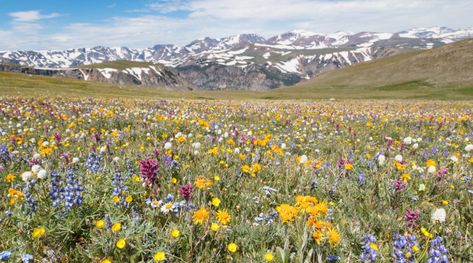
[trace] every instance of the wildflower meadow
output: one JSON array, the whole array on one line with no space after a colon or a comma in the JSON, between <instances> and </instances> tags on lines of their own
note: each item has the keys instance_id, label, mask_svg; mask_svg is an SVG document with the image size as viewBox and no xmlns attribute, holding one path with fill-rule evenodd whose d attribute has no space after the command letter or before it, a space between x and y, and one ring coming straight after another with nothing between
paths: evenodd
<instances>
[{"instance_id":1,"label":"wildflower meadow","mask_svg":"<svg viewBox=\"0 0 473 263\"><path fill-rule=\"evenodd\" d=\"M26 98L0 98L0 262L344 262L473 262L473 104L469 102L390 101L241 101Z\"/></svg>"}]
</instances>

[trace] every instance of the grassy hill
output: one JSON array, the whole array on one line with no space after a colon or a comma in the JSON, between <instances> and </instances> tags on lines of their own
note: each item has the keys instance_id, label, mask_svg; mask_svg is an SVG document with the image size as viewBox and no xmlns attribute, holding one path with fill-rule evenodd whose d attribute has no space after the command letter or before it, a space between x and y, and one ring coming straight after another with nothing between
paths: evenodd
<instances>
[{"instance_id":1,"label":"grassy hill","mask_svg":"<svg viewBox=\"0 0 473 263\"><path fill-rule=\"evenodd\" d=\"M154 64L150 62L129 61L125 60L116 60L118 61L113 61L98 63L97 64L85 65L79 66L79 68L111 68L119 70L123 70L127 68L138 67L147 67Z\"/></svg>"},{"instance_id":2,"label":"grassy hill","mask_svg":"<svg viewBox=\"0 0 473 263\"><path fill-rule=\"evenodd\" d=\"M336 98L350 97L355 98L369 97L376 98L429 98L452 99L473 99L473 38L426 51L415 51L359 64L349 67L323 73L312 80L304 82L292 87L282 88L274 92L279 96L290 93L311 95L318 93L323 97L329 94Z\"/></svg>"}]
</instances>

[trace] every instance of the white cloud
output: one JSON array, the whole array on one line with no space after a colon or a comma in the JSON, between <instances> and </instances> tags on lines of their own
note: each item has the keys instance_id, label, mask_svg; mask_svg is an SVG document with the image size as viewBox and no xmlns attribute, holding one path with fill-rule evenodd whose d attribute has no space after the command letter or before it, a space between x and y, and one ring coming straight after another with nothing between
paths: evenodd
<instances>
[{"instance_id":1,"label":"white cloud","mask_svg":"<svg viewBox=\"0 0 473 263\"><path fill-rule=\"evenodd\" d=\"M7 14L11 17L13 17L14 21L19 22L31 22L46 19L54 18L60 16L60 13L42 14L40 11L36 10L29 10L31 11L26 11L14 12Z\"/></svg>"},{"instance_id":2,"label":"white cloud","mask_svg":"<svg viewBox=\"0 0 473 263\"><path fill-rule=\"evenodd\" d=\"M220 37L242 33L256 33L266 37L294 29L300 29L318 32L332 32L340 30L356 32L365 31L395 32L414 27L445 26L456 28L473 26L471 11L473 7L473 1L467 0L445 1L439 0L293 0L173 0L171 1L150 3L142 11L136 10L128 16L108 18L99 23L73 23L61 27L40 29L41 20L58 16L57 13L46 14L36 11L9 13L13 20L11 28L0 31L0 35L9 35L0 39L0 49L59 49L77 47L88 47L97 45L112 46L146 47L161 43L186 44L195 39L207 36ZM187 13L186 17L172 17L174 11L183 11Z\"/></svg>"},{"instance_id":3,"label":"white cloud","mask_svg":"<svg viewBox=\"0 0 473 263\"><path fill-rule=\"evenodd\" d=\"M184 0L169 0L171 1L161 2L156 2L148 4L147 7L150 10L156 11L163 14L169 13L177 11L190 11L191 7L189 6L189 2Z\"/></svg>"}]
</instances>

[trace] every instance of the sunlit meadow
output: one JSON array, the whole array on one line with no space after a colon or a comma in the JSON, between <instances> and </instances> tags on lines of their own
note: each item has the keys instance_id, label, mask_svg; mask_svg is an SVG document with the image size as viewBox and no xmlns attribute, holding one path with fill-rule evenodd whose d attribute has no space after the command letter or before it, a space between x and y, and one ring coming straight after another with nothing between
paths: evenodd
<instances>
[{"instance_id":1,"label":"sunlit meadow","mask_svg":"<svg viewBox=\"0 0 473 263\"><path fill-rule=\"evenodd\" d=\"M338 101L301 102L289 101L258 101L230 102L226 101L83 99L42 99L2 98L0 104L0 261L15 262L364 262L473 262L473 194L473 104L468 102Z\"/></svg>"}]
</instances>

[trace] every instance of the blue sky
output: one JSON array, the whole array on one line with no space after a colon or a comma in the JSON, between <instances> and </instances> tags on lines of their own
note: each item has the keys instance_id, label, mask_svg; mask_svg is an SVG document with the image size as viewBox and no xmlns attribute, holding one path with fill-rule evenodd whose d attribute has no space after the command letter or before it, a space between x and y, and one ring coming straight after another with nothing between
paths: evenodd
<instances>
[{"instance_id":1,"label":"blue sky","mask_svg":"<svg viewBox=\"0 0 473 263\"><path fill-rule=\"evenodd\" d=\"M205 36L220 37L242 33L256 33L266 37L291 30L296 29L325 33L339 31L371 31L394 32L415 27L444 26L456 28L473 27L473 1L469 0L446 1L442 0L283 0L130 0L83 0L79 1L65 0L0 0L0 50L61 49L101 45L106 46L148 47L156 44L169 43L181 45Z\"/></svg>"}]
</instances>

